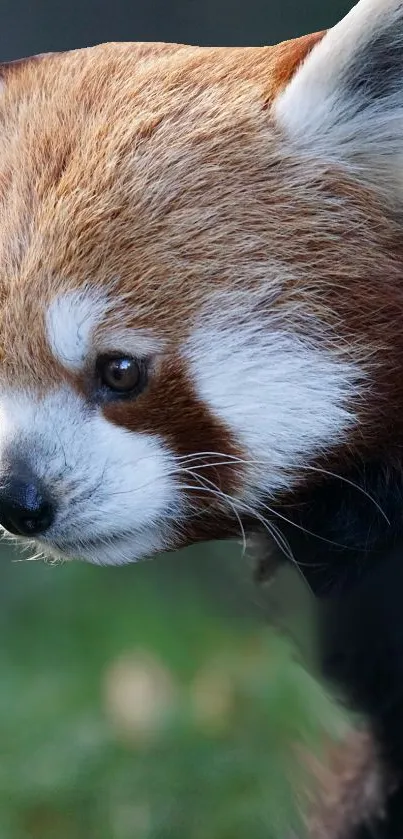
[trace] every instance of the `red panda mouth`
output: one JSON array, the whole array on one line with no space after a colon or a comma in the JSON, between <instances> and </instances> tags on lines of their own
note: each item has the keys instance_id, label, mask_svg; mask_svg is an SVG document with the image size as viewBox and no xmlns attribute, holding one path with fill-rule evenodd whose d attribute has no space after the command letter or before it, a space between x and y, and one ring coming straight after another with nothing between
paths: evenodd
<instances>
[{"instance_id":1,"label":"red panda mouth","mask_svg":"<svg viewBox=\"0 0 403 839\"><path fill-rule=\"evenodd\" d=\"M54 540L50 540L46 544L52 548L61 552L74 556L80 556L80 552L92 551L104 547L112 546L120 542L127 542L130 540L134 542L141 531L135 531L116 533L111 533L107 535L86 539L68 540L60 539Z\"/></svg>"},{"instance_id":2,"label":"red panda mouth","mask_svg":"<svg viewBox=\"0 0 403 839\"><path fill-rule=\"evenodd\" d=\"M124 564L148 558L156 553L162 552L170 547L168 533L163 534L162 526L154 524L154 526L128 531L112 532L98 537L69 539L57 538L46 540L40 540L39 544L44 552L54 558L65 559L79 559L100 565L117 564Z\"/></svg>"}]
</instances>

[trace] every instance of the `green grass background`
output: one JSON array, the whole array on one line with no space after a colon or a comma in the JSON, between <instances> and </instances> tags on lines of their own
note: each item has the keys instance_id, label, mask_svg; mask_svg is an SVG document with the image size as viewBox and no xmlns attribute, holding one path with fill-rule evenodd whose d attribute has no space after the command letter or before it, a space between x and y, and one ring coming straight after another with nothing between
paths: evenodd
<instances>
[{"instance_id":1,"label":"green grass background","mask_svg":"<svg viewBox=\"0 0 403 839\"><path fill-rule=\"evenodd\" d=\"M6 545L2 549L0 568L0 839L261 839L284 839L293 827L302 836L294 790L305 787L294 750L296 742L318 750L323 732L336 733L343 720L312 675L315 657L309 618L310 606L305 590L288 571L264 598L252 585L250 568L236 546L209 545L127 568L99 568L76 563L54 566L19 560ZM293 632L293 644L267 624L267 614Z\"/></svg>"}]
</instances>

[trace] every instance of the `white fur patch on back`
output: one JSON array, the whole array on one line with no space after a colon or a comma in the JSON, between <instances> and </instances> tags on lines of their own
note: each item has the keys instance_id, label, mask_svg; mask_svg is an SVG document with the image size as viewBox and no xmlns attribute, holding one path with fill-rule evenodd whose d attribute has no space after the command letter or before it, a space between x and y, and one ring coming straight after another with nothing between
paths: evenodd
<instances>
[{"instance_id":1,"label":"white fur patch on back","mask_svg":"<svg viewBox=\"0 0 403 839\"><path fill-rule=\"evenodd\" d=\"M226 425L243 447L251 462L249 473L253 485L268 493L292 486L298 478L299 470L320 452L342 440L355 421L353 410L354 398L359 392L363 374L352 364L336 359L328 351L310 346L296 335L257 324L235 324L230 328L217 322L201 326L196 330L187 347L187 354L198 394Z\"/></svg>"}]
</instances>

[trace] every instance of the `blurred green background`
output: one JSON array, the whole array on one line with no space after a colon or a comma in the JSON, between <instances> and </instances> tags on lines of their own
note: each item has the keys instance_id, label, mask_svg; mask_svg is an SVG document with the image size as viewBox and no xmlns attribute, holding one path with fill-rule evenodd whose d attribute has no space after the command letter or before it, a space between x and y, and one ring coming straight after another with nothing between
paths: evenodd
<instances>
[{"instance_id":1,"label":"blurred green background","mask_svg":"<svg viewBox=\"0 0 403 839\"><path fill-rule=\"evenodd\" d=\"M254 588L250 564L237 545L208 545L133 567L109 569L74 563L54 566L22 559L3 542L0 565L0 839L236 839L286 839L293 828L302 835L295 799L296 788L302 797L308 783L295 758L296 743L320 751L323 731L338 734L343 720L312 675L315 670L310 598L300 580L288 569L267 594ZM38 0L1 0L0 58L6 60L37 52L84 46L106 40L171 40L207 44L267 44L334 24L351 3L289 0L116 0L109 2Z\"/></svg>"},{"instance_id":2,"label":"blurred green background","mask_svg":"<svg viewBox=\"0 0 403 839\"><path fill-rule=\"evenodd\" d=\"M54 566L22 560L4 546L1 566L0 727L0 838L9 839L246 839L284 839L293 828L303 837L295 796L309 793L309 782L297 762L295 749L301 744L320 756L322 735L343 732L343 720L314 678L314 645L310 636L310 598L290 571L284 571L266 599L253 588L249 564L236 546L209 545L127 568L102 568L75 563ZM276 632L265 624L268 613L284 631ZM285 628L290 630L294 643L286 641Z\"/></svg>"}]
</instances>

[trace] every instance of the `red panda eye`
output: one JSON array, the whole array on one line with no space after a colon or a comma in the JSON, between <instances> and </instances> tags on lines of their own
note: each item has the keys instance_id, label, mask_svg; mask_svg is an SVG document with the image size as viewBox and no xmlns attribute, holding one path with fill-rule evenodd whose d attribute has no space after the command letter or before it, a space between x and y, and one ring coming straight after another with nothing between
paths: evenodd
<instances>
[{"instance_id":1,"label":"red panda eye","mask_svg":"<svg viewBox=\"0 0 403 839\"><path fill-rule=\"evenodd\" d=\"M118 395L131 395L140 389L144 377L141 363L129 356L109 356L105 355L98 358L97 363L97 371L99 383L102 389L106 389Z\"/></svg>"}]
</instances>

